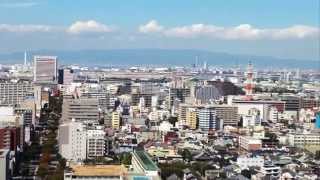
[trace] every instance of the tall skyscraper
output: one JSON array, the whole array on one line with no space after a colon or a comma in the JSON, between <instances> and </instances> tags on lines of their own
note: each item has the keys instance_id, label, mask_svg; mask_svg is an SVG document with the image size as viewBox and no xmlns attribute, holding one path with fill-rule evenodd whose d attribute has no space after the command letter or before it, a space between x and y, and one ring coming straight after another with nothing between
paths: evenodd
<instances>
[{"instance_id":1,"label":"tall skyscraper","mask_svg":"<svg viewBox=\"0 0 320 180\"><path fill-rule=\"evenodd\" d=\"M56 82L57 78L57 57L55 56L34 56L34 82L41 83L52 83Z\"/></svg>"}]
</instances>

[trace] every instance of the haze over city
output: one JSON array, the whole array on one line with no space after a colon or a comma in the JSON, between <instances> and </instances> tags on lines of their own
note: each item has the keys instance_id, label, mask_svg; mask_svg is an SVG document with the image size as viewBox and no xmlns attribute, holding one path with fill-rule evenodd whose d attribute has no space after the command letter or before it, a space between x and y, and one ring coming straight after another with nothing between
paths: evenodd
<instances>
[{"instance_id":1,"label":"haze over city","mask_svg":"<svg viewBox=\"0 0 320 180\"><path fill-rule=\"evenodd\" d=\"M193 49L224 53L274 57L285 59L312 60L319 60L319 16L318 12L319 4L318 0L302 1L278 1L274 0L268 1L238 1L232 0L227 3L216 1L156 1L141 0L130 3L123 1L91 1L79 0L76 4L72 1L36 0L0 0L0 7L0 54L6 53L42 50L58 50L127 49Z\"/></svg>"}]
</instances>

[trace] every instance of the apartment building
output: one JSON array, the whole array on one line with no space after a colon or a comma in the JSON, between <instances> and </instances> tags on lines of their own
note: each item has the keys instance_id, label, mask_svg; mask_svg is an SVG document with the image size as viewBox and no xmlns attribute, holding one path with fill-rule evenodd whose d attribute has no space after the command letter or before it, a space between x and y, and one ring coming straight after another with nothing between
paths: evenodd
<instances>
[{"instance_id":1,"label":"apartment building","mask_svg":"<svg viewBox=\"0 0 320 180\"><path fill-rule=\"evenodd\" d=\"M33 89L33 84L29 82L1 82L0 85L0 104L3 105L12 105L21 104L28 95L33 95L34 87Z\"/></svg>"},{"instance_id":2,"label":"apartment building","mask_svg":"<svg viewBox=\"0 0 320 180\"><path fill-rule=\"evenodd\" d=\"M103 127L104 126L96 126L95 128L87 130L87 157L90 158L99 157L103 157L105 154L105 133Z\"/></svg>"},{"instance_id":3,"label":"apartment building","mask_svg":"<svg viewBox=\"0 0 320 180\"><path fill-rule=\"evenodd\" d=\"M216 113L216 115L218 118L223 120L223 124L226 126L238 126L239 117L238 112L238 108L237 106L227 105L212 105L211 107L215 109Z\"/></svg>"},{"instance_id":4,"label":"apartment building","mask_svg":"<svg viewBox=\"0 0 320 180\"><path fill-rule=\"evenodd\" d=\"M120 119L120 113L115 111L113 112L112 113L112 128L115 129L119 129L120 127L120 122L121 124Z\"/></svg>"},{"instance_id":5,"label":"apartment building","mask_svg":"<svg viewBox=\"0 0 320 180\"><path fill-rule=\"evenodd\" d=\"M297 133L295 134L289 134L288 137L288 142L290 146L299 147L303 148L309 146L318 146L320 149L320 133Z\"/></svg>"},{"instance_id":6,"label":"apartment building","mask_svg":"<svg viewBox=\"0 0 320 180\"><path fill-rule=\"evenodd\" d=\"M201 129L203 131L215 130L217 125L217 121L216 110L213 108L202 108L198 111L199 123L199 129Z\"/></svg>"},{"instance_id":7,"label":"apartment building","mask_svg":"<svg viewBox=\"0 0 320 180\"><path fill-rule=\"evenodd\" d=\"M62 156L68 160L75 161L81 161L87 158L86 150L87 146L86 141L87 137L85 125L83 123L79 122L71 121L60 125L59 130L58 136L59 140L59 152Z\"/></svg>"},{"instance_id":8,"label":"apartment building","mask_svg":"<svg viewBox=\"0 0 320 180\"><path fill-rule=\"evenodd\" d=\"M188 108L186 115L186 122L187 126L191 129L197 129L198 119L197 115L197 111L196 108Z\"/></svg>"}]
</instances>

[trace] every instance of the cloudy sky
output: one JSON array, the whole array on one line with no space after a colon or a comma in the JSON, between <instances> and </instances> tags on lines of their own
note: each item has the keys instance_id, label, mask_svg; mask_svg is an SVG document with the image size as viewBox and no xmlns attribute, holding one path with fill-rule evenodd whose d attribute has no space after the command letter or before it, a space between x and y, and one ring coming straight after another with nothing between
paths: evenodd
<instances>
[{"instance_id":1,"label":"cloudy sky","mask_svg":"<svg viewBox=\"0 0 320 180\"><path fill-rule=\"evenodd\" d=\"M319 13L320 9L319 0L296 1L290 0L270 0L266 1L252 0L241 1L237 0L220 1L204 0L91 0L0 0L0 53L28 50L51 49L59 50L73 49L116 49L149 48L184 49L201 49L219 52L272 56L284 58L307 59L319 60Z\"/></svg>"}]
</instances>

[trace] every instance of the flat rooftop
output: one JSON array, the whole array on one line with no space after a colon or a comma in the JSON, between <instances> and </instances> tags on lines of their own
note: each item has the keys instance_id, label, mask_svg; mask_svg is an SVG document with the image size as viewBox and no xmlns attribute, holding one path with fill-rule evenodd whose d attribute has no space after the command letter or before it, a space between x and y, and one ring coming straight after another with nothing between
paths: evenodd
<instances>
[{"instance_id":1,"label":"flat rooftop","mask_svg":"<svg viewBox=\"0 0 320 180\"><path fill-rule=\"evenodd\" d=\"M71 166L73 174L73 175L78 176L126 176L127 174L127 170L124 166L120 165L73 165L75 166Z\"/></svg>"},{"instance_id":2,"label":"flat rooftop","mask_svg":"<svg viewBox=\"0 0 320 180\"><path fill-rule=\"evenodd\" d=\"M147 152L141 151L135 151L134 154L141 163L143 165L144 169L145 169L149 171L158 171L159 168L157 166L146 153Z\"/></svg>"}]
</instances>

